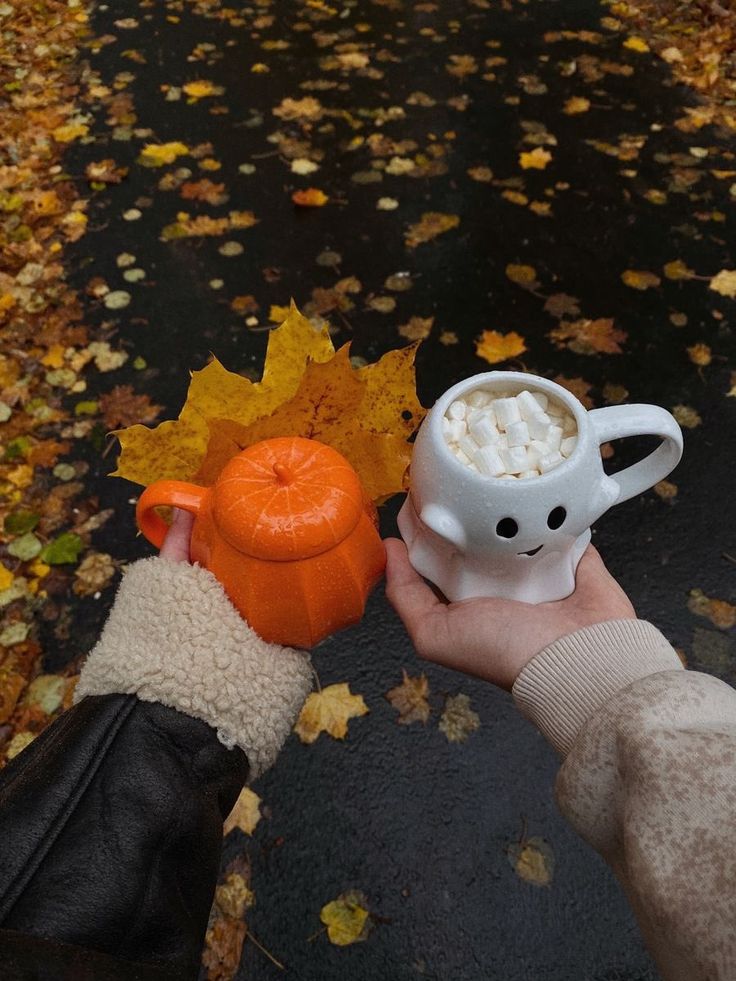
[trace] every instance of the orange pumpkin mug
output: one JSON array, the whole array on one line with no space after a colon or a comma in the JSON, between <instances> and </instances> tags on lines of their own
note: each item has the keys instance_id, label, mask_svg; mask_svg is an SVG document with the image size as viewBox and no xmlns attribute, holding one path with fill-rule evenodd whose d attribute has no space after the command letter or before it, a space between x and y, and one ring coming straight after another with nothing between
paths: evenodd
<instances>
[{"instance_id":1,"label":"orange pumpkin mug","mask_svg":"<svg viewBox=\"0 0 736 981\"><path fill-rule=\"evenodd\" d=\"M307 649L332 633L360 620L369 594L384 573L386 551L378 533L376 508L365 493L356 472L339 452L321 442L300 437L278 437L254 444L229 461L211 488L170 480L158 481L148 487L138 501L136 516L139 529L156 548L162 545L168 526L154 509L170 505L195 514L189 557L216 575L239 613L264 640Z\"/></svg>"}]
</instances>

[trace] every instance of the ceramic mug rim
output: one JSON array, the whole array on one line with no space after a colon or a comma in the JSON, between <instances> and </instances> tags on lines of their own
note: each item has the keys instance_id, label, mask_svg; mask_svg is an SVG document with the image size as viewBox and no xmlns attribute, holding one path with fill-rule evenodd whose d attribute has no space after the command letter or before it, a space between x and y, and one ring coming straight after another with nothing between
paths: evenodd
<instances>
[{"instance_id":1,"label":"ceramic mug rim","mask_svg":"<svg viewBox=\"0 0 736 981\"><path fill-rule=\"evenodd\" d=\"M583 454L582 435L590 424L588 412L577 397L554 381L538 376L522 372L493 371L476 374L460 381L442 394L431 409L432 416L429 420L433 437L437 437L442 447L441 451L454 467L469 479L485 482L492 481L497 485L509 483L505 478L476 473L459 461L449 449L441 431L441 421L450 403L466 392L481 388L489 388L489 383L510 382L512 386L521 382L520 391L527 389L531 392L538 390L552 395L571 410L576 420L578 440L572 454L560 464L546 473L532 479L515 479L515 489L527 485L538 486L541 481L549 482L569 472L573 463Z\"/></svg>"}]
</instances>

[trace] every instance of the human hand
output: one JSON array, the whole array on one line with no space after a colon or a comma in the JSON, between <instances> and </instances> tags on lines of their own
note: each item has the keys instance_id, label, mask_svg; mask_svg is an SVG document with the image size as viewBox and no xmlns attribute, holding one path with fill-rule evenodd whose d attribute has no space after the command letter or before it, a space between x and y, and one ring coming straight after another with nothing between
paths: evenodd
<instances>
[{"instance_id":1,"label":"human hand","mask_svg":"<svg viewBox=\"0 0 736 981\"><path fill-rule=\"evenodd\" d=\"M482 678L510 691L519 673L534 656L554 641L586 626L614 619L636 619L636 614L628 597L606 568L597 550L590 544L576 568L576 590L565 599L536 605L504 599L479 598L450 603L442 601L410 564L405 543L398 539L389 539L384 542L387 550L386 595L401 618L420 657Z\"/></svg>"},{"instance_id":2,"label":"human hand","mask_svg":"<svg viewBox=\"0 0 736 981\"><path fill-rule=\"evenodd\" d=\"M174 507L172 523L160 551L160 557L176 562L190 562L190 538L195 515Z\"/></svg>"}]
</instances>

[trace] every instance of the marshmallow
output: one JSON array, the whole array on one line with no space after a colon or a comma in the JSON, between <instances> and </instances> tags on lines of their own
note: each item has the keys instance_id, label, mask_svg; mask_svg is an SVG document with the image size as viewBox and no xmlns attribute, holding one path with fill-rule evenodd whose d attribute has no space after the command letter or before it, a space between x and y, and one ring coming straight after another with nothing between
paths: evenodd
<instances>
[{"instance_id":1,"label":"marshmallow","mask_svg":"<svg viewBox=\"0 0 736 981\"><path fill-rule=\"evenodd\" d=\"M474 460L475 454L479 447L475 440L470 435L464 435L458 442L459 449L471 460Z\"/></svg>"},{"instance_id":2,"label":"marshmallow","mask_svg":"<svg viewBox=\"0 0 736 981\"><path fill-rule=\"evenodd\" d=\"M472 413L469 419L468 426L470 433L477 443L482 446L498 443L499 435L494 419L487 414L485 410L481 410Z\"/></svg>"},{"instance_id":3,"label":"marshmallow","mask_svg":"<svg viewBox=\"0 0 736 981\"><path fill-rule=\"evenodd\" d=\"M535 469L531 469L522 472L518 475L520 479L526 479L539 476L539 471Z\"/></svg>"},{"instance_id":4,"label":"marshmallow","mask_svg":"<svg viewBox=\"0 0 736 981\"><path fill-rule=\"evenodd\" d=\"M569 436L561 441L560 450L561 454L566 458L572 454L577 444L577 436Z\"/></svg>"},{"instance_id":5,"label":"marshmallow","mask_svg":"<svg viewBox=\"0 0 736 981\"><path fill-rule=\"evenodd\" d=\"M571 415L567 414L564 418L563 423L563 435L566 437L578 434L577 433L577 426L575 418Z\"/></svg>"},{"instance_id":6,"label":"marshmallow","mask_svg":"<svg viewBox=\"0 0 736 981\"><path fill-rule=\"evenodd\" d=\"M467 429L465 423L460 420L450 420L448 430L445 434L445 438L447 442L456 443L467 434Z\"/></svg>"},{"instance_id":7,"label":"marshmallow","mask_svg":"<svg viewBox=\"0 0 736 981\"><path fill-rule=\"evenodd\" d=\"M551 423L550 417L545 412L541 412L529 418L527 423L529 434L532 440L546 440L550 429Z\"/></svg>"},{"instance_id":8,"label":"marshmallow","mask_svg":"<svg viewBox=\"0 0 736 981\"><path fill-rule=\"evenodd\" d=\"M499 428L506 430L509 424L520 421L521 417L518 404L515 398L500 398L495 401L494 406L495 411Z\"/></svg>"},{"instance_id":9,"label":"marshmallow","mask_svg":"<svg viewBox=\"0 0 736 981\"><path fill-rule=\"evenodd\" d=\"M558 451L554 451L540 458L538 465L539 470L543 474L553 469L562 462L563 459L561 455Z\"/></svg>"},{"instance_id":10,"label":"marshmallow","mask_svg":"<svg viewBox=\"0 0 736 981\"><path fill-rule=\"evenodd\" d=\"M539 402L531 392L525 390L515 396L522 420L528 421L531 417L540 413L543 409Z\"/></svg>"},{"instance_id":11,"label":"marshmallow","mask_svg":"<svg viewBox=\"0 0 736 981\"><path fill-rule=\"evenodd\" d=\"M527 446L530 441L530 436L528 427L525 421L510 423L507 428L508 447Z\"/></svg>"},{"instance_id":12,"label":"marshmallow","mask_svg":"<svg viewBox=\"0 0 736 981\"><path fill-rule=\"evenodd\" d=\"M503 474L505 470L504 464L496 448L490 445L486 445L477 450L472 460L476 465L479 471L490 476L499 476Z\"/></svg>"},{"instance_id":13,"label":"marshmallow","mask_svg":"<svg viewBox=\"0 0 736 981\"><path fill-rule=\"evenodd\" d=\"M547 409L549 402L548 396L544 393L540 392L531 393L533 398L536 400L543 411Z\"/></svg>"},{"instance_id":14,"label":"marshmallow","mask_svg":"<svg viewBox=\"0 0 736 981\"><path fill-rule=\"evenodd\" d=\"M536 467L540 458L546 455L551 451L546 442L537 440L532 440L527 449L530 465Z\"/></svg>"},{"instance_id":15,"label":"marshmallow","mask_svg":"<svg viewBox=\"0 0 736 981\"><path fill-rule=\"evenodd\" d=\"M552 425L549 430L548 434L545 441L552 451L559 450L561 443L563 432L562 427L554 425Z\"/></svg>"},{"instance_id":16,"label":"marshmallow","mask_svg":"<svg viewBox=\"0 0 736 981\"><path fill-rule=\"evenodd\" d=\"M528 455L525 447L521 446L516 446L505 449L501 448L499 452L502 460L508 473L517 474L529 469L529 464Z\"/></svg>"},{"instance_id":17,"label":"marshmallow","mask_svg":"<svg viewBox=\"0 0 736 981\"><path fill-rule=\"evenodd\" d=\"M456 457L459 462L467 466L469 465L471 461L466 455L463 451L458 448L455 452Z\"/></svg>"},{"instance_id":18,"label":"marshmallow","mask_svg":"<svg viewBox=\"0 0 736 981\"><path fill-rule=\"evenodd\" d=\"M487 405L491 402L492 396L487 392L479 389L472 392L467 399L467 404L471 407L476 409Z\"/></svg>"},{"instance_id":19,"label":"marshmallow","mask_svg":"<svg viewBox=\"0 0 736 981\"><path fill-rule=\"evenodd\" d=\"M466 403L462 400L455 400L449 407L447 411L447 416L452 420L465 420L467 409Z\"/></svg>"}]
</instances>

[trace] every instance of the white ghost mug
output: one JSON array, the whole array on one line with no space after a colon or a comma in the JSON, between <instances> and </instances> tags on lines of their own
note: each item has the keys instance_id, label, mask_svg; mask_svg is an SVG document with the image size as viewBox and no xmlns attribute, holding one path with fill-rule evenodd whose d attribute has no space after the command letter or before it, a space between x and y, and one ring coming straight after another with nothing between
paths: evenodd
<instances>
[{"instance_id":1,"label":"white ghost mug","mask_svg":"<svg viewBox=\"0 0 736 981\"><path fill-rule=\"evenodd\" d=\"M495 371L467 378L444 393L423 420L414 445L410 470L410 489L397 520L413 568L436 585L451 602L476 597L498 597L536 603L561 599L574 592L576 567L591 538L590 525L614 504L626 501L654 485L672 471L682 457L682 431L673 416L661 407L647 404L616 405L588 411L570 392L550 380L524 373ZM450 403L478 389L497 395L541 392L567 410L576 420L578 440L572 454L555 468L537 477L513 480L486 476L461 463L447 446L441 424ZM657 435L664 440L649 456L613 475L604 474L599 446L606 441L637 435Z\"/></svg>"}]
</instances>

